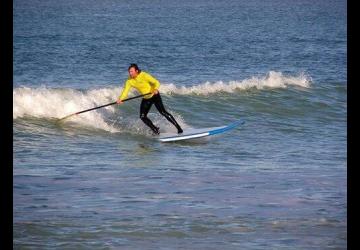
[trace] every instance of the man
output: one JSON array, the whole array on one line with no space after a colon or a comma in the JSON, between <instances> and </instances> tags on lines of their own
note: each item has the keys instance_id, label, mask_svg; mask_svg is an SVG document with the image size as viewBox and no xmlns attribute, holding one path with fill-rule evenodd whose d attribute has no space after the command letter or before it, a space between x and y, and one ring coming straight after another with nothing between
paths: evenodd
<instances>
[{"instance_id":1,"label":"man","mask_svg":"<svg viewBox=\"0 0 360 250\"><path fill-rule=\"evenodd\" d=\"M122 104L124 99L126 98L131 87L136 89L142 94L151 93L143 97L140 107L140 118L146 125L150 127L154 134L159 135L159 127L156 127L152 122L147 116L148 113L152 105L155 104L155 106L160 113L177 128L179 134L183 132L182 128L181 128L172 115L165 110L159 91L160 84L158 80L151 76L150 74L140 70L136 64L131 64L128 69L129 77L125 84L122 92L117 101L118 104Z\"/></svg>"}]
</instances>

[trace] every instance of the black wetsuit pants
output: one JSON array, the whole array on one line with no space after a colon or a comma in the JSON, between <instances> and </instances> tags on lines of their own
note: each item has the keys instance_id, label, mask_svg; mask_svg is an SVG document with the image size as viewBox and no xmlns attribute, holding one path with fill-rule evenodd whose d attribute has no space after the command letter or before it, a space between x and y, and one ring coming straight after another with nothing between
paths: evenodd
<instances>
[{"instance_id":1,"label":"black wetsuit pants","mask_svg":"<svg viewBox=\"0 0 360 250\"><path fill-rule=\"evenodd\" d=\"M155 106L161 115L162 115L178 129L178 133L180 133L183 131L172 115L165 110L160 94L161 93L159 93L148 99L143 98L141 103L140 110L140 118L145 124L151 128L154 133L159 134L159 128L157 128L147 116L148 113L153 104L155 104Z\"/></svg>"}]
</instances>

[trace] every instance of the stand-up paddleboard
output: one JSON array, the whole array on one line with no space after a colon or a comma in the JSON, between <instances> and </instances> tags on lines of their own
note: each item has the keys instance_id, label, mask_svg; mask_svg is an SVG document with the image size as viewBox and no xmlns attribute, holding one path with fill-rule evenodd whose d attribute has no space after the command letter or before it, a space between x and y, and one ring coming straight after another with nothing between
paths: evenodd
<instances>
[{"instance_id":1,"label":"stand-up paddleboard","mask_svg":"<svg viewBox=\"0 0 360 250\"><path fill-rule=\"evenodd\" d=\"M242 119L232 123L226 126L214 127L207 128L191 129L193 128L188 129L184 129L183 133L179 134L175 133L161 133L157 139L162 142L170 142L186 140L194 139L209 136L220 134L235 128L245 123Z\"/></svg>"}]
</instances>

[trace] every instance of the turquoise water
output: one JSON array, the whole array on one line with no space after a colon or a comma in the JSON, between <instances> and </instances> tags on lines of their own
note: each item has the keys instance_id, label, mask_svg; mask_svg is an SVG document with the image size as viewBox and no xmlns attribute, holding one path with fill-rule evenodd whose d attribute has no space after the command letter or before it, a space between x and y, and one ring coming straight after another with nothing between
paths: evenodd
<instances>
[{"instance_id":1,"label":"turquoise water","mask_svg":"<svg viewBox=\"0 0 360 250\"><path fill-rule=\"evenodd\" d=\"M15 1L13 5L14 42L13 133L14 156L13 177L13 241L15 249L303 249L347 249L347 136L346 1L340 1L162 1L136 1ZM134 62L160 80L164 104L184 128L196 128L221 126L239 119L246 120L243 126L208 140L178 143L161 143L155 140L149 130L139 118L139 99L82 114L58 124L57 119L78 111L113 102L121 92L129 64ZM156 112L154 107L148 115L163 132L175 132L175 128Z\"/></svg>"}]
</instances>

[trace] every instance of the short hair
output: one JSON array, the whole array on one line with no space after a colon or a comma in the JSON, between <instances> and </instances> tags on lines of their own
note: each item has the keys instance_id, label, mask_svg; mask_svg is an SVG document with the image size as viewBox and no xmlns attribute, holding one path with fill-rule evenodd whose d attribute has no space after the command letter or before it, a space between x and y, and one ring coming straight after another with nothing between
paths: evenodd
<instances>
[{"instance_id":1,"label":"short hair","mask_svg":"<svg viewBox=\"0 0 360 250\"><path fill-rule=\"evenodd\" d=\"M128 66L128 70L129 72L130 68L135 68L135 70L140 72L141 71L138 66L137 64L130 64L129 68Z\"/></svg>"}]
</instances>

